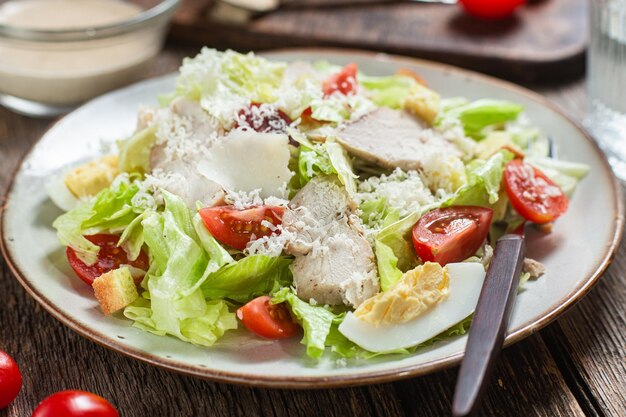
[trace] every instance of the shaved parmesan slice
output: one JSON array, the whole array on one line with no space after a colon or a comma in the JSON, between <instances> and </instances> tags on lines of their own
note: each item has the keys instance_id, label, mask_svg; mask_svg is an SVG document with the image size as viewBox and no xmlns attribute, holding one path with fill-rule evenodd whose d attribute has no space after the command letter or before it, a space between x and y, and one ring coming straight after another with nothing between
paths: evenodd
<instances>
[{"instance_id":1,"label":"shaved parmesan slice","mask_svg":"<svg viewBox=\"0 0 626 417\"><path fill-rule=\"evenodd\" d=\"M387 352L418 345L438 335L468 317L475 309L485 276L485 271L482 263L454 263L446 265L449 275L449 295L433 307L414 319L404 323L381 325L377 326L357 318L353 313L349 312L339 327L339 331L350 340L366 350L373 352Z\"/></svg>"},{"instance_id":2,"label":"shaved parmesan slice","mask_svg":"<svg viewBox=\"0 0 626 417\"><path fill-rule=\"evenodd\" d=\"M261 133L250 130L233 130L219 143L210 148L207 153L199 163L197 168L201 175L219 184L228 190L249 192L260 188L260 198L266 198L272 196L284 197L285 189L285 184L289 182L292 174L288 167L290 156L288 145L288 138L286 134Z\"/></svg>"}]
</instances>

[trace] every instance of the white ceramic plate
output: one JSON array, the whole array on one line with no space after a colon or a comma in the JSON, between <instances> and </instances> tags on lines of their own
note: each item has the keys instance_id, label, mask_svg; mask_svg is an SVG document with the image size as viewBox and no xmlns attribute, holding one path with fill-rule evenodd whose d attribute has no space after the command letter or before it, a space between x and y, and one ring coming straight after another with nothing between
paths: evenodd
<instances>
[{"instance_id":1,"label":"white ceramic plate","mask_svg":"<svg viewBox=\"0 0 626 417\"><path fill-rule=\"evenodd\" d=\"M303 348L296 340L277 342L260 341L241 332L232 332L211 348L196 347L171 337L158 337L131 327L130 322L120 317L103 317L89 288L75 278L66 261L63 248L59 245L50 223L61 213L47 197L44 187L46 179L66 166L98 156L103 152L103 147L133 132L139 105L155 103L157 95L172 90L174 79L172 75L143 82L95 99L61 120L47 132L26 157L8 193L8 202L2 221L2 249L17 278L32 296L57 318L80 334L114 350L161 367L208 379L252 385L279 387L323 387L381 382L423 374L459 363L467 337L453 338L408 356L396 356L367 361L345 363L327 358L316 364L306 359ZM620 238L624 219L620 189L600 151L584 132L541 97L514 85L448 66L417 60L368 53L333 50L307 49L266 54L279 59L328 60L339 65L355 61L366 74L390 74L400 67L410 68L421 74L433 88L444 96L463 96L473 99L488 97L508 100L523 104L530 119L556 140L560 158L588 163L593 169L577 189L569 210L556 224L551 235L531 233L527 241L528 255L543 262L548 270L544 277L527 285L527 289L518 296L510 324L507 343L513 343L543 327L586 293L608 264Z\"/></svg>"}]
</instances>

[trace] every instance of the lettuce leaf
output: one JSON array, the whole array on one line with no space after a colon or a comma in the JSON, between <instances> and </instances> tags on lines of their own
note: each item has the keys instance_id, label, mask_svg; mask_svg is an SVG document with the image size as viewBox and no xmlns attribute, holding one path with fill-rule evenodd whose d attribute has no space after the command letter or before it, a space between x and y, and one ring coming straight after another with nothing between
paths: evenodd
<instances>
[{"instance_id":1,"label":"lettuce leaf","mask_svg":"<svg viewBox=\"0 0 626 417\"><path fill-rule=\"evenodd\" d=\"M304 187L314 176L321 175L328 175L335 174L336 172L323 145L314 145L310 147L301 144L298 160L298 170L296 174L297 178L298 188Z\"/></svg>"},{"instance_id":2,"label":"lettuce leaf","mask_svg":"<svg viewBox=\"0 0 626 417\"><path fill-rule=\"evenodd\" d=\"M229 312L226 302L219 300L211 300L206 302L204 313L191 319L184 319L181 323L180 329L181 339L197 345L206 346L211 346L228 330L237 329L237 322L235 314ZM152 310L150 301L145 298L140 298L124 309L124 316L133 321L133 326L148 332L161 336L165 336L167 332L158 328L152 316Z\"/></svg>"},{"instance_id":3,"label":"lettuce leaf","mask_svg":"<svg viewBox=\"0 0 626 417\"><path fill-rule=\"evenodd\" d=\"M502 177L505 164L510 161L513 157L512 153L505 151L501 151L491 156L487 161L478 159L472 161L466 166L467 176L467 184L458 189L455 193L442 204L443 206L460 205L467 205L490 206L495 204L500 198L499 194Z\"/></svg>"},{"instance_id":4,"label":"lettuce leaf","mask_svg":"<svg viewBox=\"0 0 626 417\"><path fill-rule=\"evenodd\" d=\"M375 77L376 76L367 76L359 74L358 79L359 84L365 88L369 94L372 100L376 105L399 109L403 107L411 87L414 82L411 78L399 75Z\"/></svg>"},{"instance_id":5,"label":"lettuce leaf","mask_svg":"<svg viewBox=\"0 0 626 417\"><path fill-rule=\"evenodd\" d=\"M328 139L324 146L330 162L340 181L344 186L348 194L353 197L356 195L357 189L356 181L354 180L359 177L354 174L352 164L346 152L342 146L335 142Z\"/></svg>"},{"instance_id":6,"label":"lettuce leaf","mask_svg":"<svg viewBox=\"0 0 626 417\"><path fill-rule=\"evenodd\" d=\"M459 101L453 102L449 100L442 113L444 118L459 120L465 131L465 134L475 139L479 139L483 137L483 129L489 126L498 125L510 121L515 120L524 109L521 105L502 100L486 99L481 99L473 102L465 103Z\"/></svg>"},{"instance_id":7,"label":"lettuce leaf","mask_svg":"<svg viewBox=\"0 0 626 417\"><path fill-rule=\"evenodd\" d=\"M526 157L525 161L539 169L557 184L568 197L571 197L578 182L587 175L590 169L588 165L582 163L563 161L545 157Z\"/></svg>"},{"instance_id":8,"label":"lettuce leaf","mask_svg":"<svg viewBox=\"0 0 626 417\"><path fill-rule=\"evenodd\" d=\"M96 263L99 247L88 240L83 236L103 232L116 233L123 230L128 226L141 214L145 211L147 207L134 206L132 200L137 193L139 188L137 184L127 179L119 179L110 187L103 190L90 200L81 204L68 212L60 216L52 223L57 232L58 239L63 245L71 247L82 261L89 265Z\"/></svg>"},{"instance_id":9,"label":"lettuce leaf","mask_svg":"<svg viewBox=\"0 0 626 417\"><path fill-rule=\"evenodd\" d=\"M273 295L272 303L276 304L284 302L288 303L291 311L300 323L304 331L304 336L300 343L305 344L307 355L312 358L319 359L323 354L327 344L327 340L333 326L337 327L343 319L343 315L337 315L322 306L314 306L298 298L291 288L284 288ZM342 335L337 331L334 335L337 338Z\"/></svg>"},{"instance_id":10,"label":"lettuce leaf","mask_svg":"<svg viewBox=\"0 0 626 417\"><path fill-rule=\"evenodd\" d=\"M177 79L175 92L168 100L181 96L199 102L202 108L215 117L225 126L230 126L237 112L251 102L266 103L272 103L279 99L279 90L283 80L283 74L286 67L285 63L271 61L257 56L253 53L242 54L229 50L223 52L204 47L198 55L193 58L185 58L180 69L180 74Z\"/></svg>"},{"instance_id":11,"label":"lettuce leaf","mask_svg":"<svg viewBox=\"0 0 626 417\"><path fill-rule=\"evenodd\" d=\"M205 297L210 299L221 298L227 298L237 302L244 303L260 295L269 294L284 286L290 285L293 280L289 267L292 262L292 258L282 256L278 257L271 257L264 255L252 255L225 266L218 271L210 275L202 285L202 290Z\"/></svg>"},{"instance_id":12,"label":"lettuce leaf","mask_svg":"<svg viewBox=\"0 0 626 417\"><path fill-rule=\"evenodd\" d=\"M200 287L215 270L221 267L231 259L212 245L210 234L204 234L202 240L198 235L191 212L180 198L162 189L165 206L163 212L152 212L142 222L145 242L150 250L152 265L142 285L147 290L142 298L126 308L124 314L129 318L135 321L134 325L157 334L169 334L188 342L210 347L226 330L236 328L237 324L234 313L229 312L226 302L222 300L207 300ZM209 252L204 249L205 245L209 245Z\"/></svg>"},{"instance_id":13,"label":"lettuce leaf","mask_svg":"<svg viewBox=\"0 0 626 417\"><path fill-rule=\"evenodd\" d=\"M378 199L365 201L361 203L359 207L360 213L360 217L364 224L376 228L383 228L399 220L400 218L398 210L390 206L389 205L386 198L383 197Z\"/></svg>"},{"instance_id":14,"label":"lettuce leaf","mask_svg":"<svg viewBox=\"0 0 626 417\"><path fill-rule=\"evenodd\" d=\"M437 207L437 203L425 207L389 225L381 230L377 235L375 239L375 250L382 291L384 291L400 279L404 272L412 268L417 265L418 261L413 248L411 233L412 229L415 224L423 214Z\"/></svg>"},{"instance_id":15,"label":"lettuce leaf","mask_svg":"<svg viewBox=\"0 0 626 417\"><path fill-rule=\"evenodd\" d=\"M298 163L298 169L295 180L297 187L300 188L307 184L314 176L336 174L341 182L344 186L349 195L354 196L357 192L355 178L358 178L354 173L350 159L343 148L331 138L326 143L308 146L305 144L301 144L299 152Z\"/></svg>"},{"instance_id":16,"label":"lettuce leaf","mask_svg":"<svg viewBox=\"0 0 626 417\"><path fill-rule=\"evenodd\" d=\"M124 172L144 174L150 172L150 155L152 147L156 140L155 132L157 127L152 126L137 132L128 138L117 142L119 153L119 164L120 170Z\"/></svg>"}]
</instances>

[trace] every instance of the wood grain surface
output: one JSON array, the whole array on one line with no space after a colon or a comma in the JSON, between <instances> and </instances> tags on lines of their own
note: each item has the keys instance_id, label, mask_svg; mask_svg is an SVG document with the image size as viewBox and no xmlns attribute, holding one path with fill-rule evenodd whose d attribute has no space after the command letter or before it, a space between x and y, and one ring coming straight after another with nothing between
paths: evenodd
<instances>
[{"instance_id":1,"label":"wood grain surface","mask_svg":"<svg viewBox=\"0 0 626 417\"><path fill-rule=\"evenodd\" d=\"M380 0L293 0L280 10L260 16L242 25L220 22L211 17L217 2L213 0L183 0L183 5L175 18L172 30L172 37L202 44L225 46L240 49L257 49L296 46L328 46L369 49L436 60L518 80L560 79L580 76L584 70L584 56L587 40L587 0L531 0L511 18L499 21L478 20L463 13L458 6L441 4L418 4L408 1Z\"/></svg>"},{"instance_id":2,"label":"wood grain surface","mask_svg":"<svg viewBox=\"0 0 626 417\"><path fill-rule=\"evenodd\" d=\"M292 417L297 416L448 416L457 372L456 368L401 382L357 388L308 391L256 389L204 381L161 370L105 349L79 336L59 323L25 293L2 260L0 264L0 348L12 354L20 365L24 376L24 387L15 402L0 412L0 417L28 417L39 401L53 392L64 389L81 389L94 392L107 398L118 407L123 417L252 416ZM558 320L540 332L504 350L486 395L481 415L510 417L581 416L621 417L626 415L626 336L625 332L626 278L626 243L622 243L613 264L591 293ZM29 119L0 108L0 193L4 191L21 157L51 122ZM578 120L583 116L586 100L583 80L573 82L530 87L554 100ZM183 56L195 53L197 49L170 43L160 57L155 68L147 77L175 70Z\"/></svg>"}]
</instances>

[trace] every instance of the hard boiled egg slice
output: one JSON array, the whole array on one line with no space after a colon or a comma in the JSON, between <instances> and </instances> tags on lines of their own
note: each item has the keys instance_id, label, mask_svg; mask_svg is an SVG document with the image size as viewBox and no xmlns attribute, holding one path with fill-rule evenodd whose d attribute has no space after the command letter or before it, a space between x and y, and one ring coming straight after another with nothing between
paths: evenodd
<instances>
[{"instance_id":1,"label":"hard boiled egg slice","mask_svg":"<svg viewBox=\"0 0 626 417\"><path fill-rule=\"evenodd\" d=\"M449 276L449 294L437 304L416 318L404 323L375 325L364 321L349 312L339 327L339 331L350 340L366 350L373 352L386 352L418 345L438 335L468 317L475 309L485 276L485 270L481 263L453 263L446 266Z\"/></svg>"}]
</instances>

